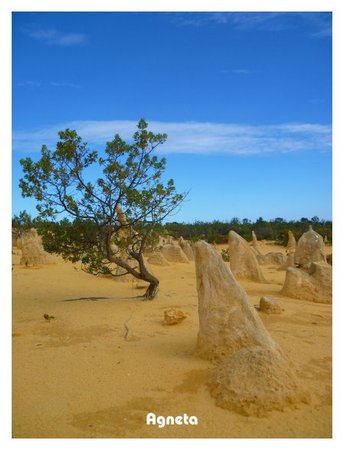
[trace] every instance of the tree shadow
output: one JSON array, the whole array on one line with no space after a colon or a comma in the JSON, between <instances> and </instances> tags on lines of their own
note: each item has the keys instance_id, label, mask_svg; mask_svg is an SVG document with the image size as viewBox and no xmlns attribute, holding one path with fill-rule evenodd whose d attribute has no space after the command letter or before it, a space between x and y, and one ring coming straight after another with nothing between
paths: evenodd
<instances>
[{"instance_id":1,"label":"tree shadow","mask_svg":"<svg viewBox=\"0 0 344 450\"><path fill-rule=\"evenodd\" d=\"M66 299L62 300L63 302L80 301L96 301L104 299L108 299L110 297L105 297L102 296L98 297L82 297L78 298Z\"/></svg>"}]
</instances>

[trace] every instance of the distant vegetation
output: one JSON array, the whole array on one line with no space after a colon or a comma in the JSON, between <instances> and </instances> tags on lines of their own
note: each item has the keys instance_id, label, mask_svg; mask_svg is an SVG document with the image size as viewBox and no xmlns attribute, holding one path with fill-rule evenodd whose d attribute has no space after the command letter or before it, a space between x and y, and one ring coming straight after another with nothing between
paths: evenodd
<instances>
[{"instance_id":1,"label":"distant vegetation","mask_svg":"<svg viewBox=\"0 0 344 450\"><path fill-rule=\"evenodd\" d=\"M183 238L196 241L202 239L206 240L207 242L220 244L227 242L227 237L230 229L236 232L248 241L252 239L252 231L255 231L258 240L272 240L282 245L286 245L288 240L287 231L291 230L297 240L312 224L314 230L324 237L327 236L328 242L332 242L332 221L321 220L317 217L307 218L302 218L299 220L288 221L282 218L267 221L260 217L254 223L248 219L241 219L235 218L225 222L216 220L212 222L207 222L197 221L193 223L181 223L173 222L160 225L161 232L176 237L182 236Z\"/></svg>"},{"instance_id":2,"label":"distant vegetation","mask_svg":"<svg viewBox=\"0 0 344 450\"><path fill-rule=\"evenodd\" d=\"M182 237L186 239L194 241L202 239L208 242L217 244L226 243L229 230L233 230L250 242L252 238L251 232L254 230L258 240L272 240L282 245L286 245L288 239L286 231L291 230L297 240L312 224L314 230L324 237L327 236L328 242L332 242L332 221L321 220L317 217L307 218L302 218L298 220L287 221L282 218L277 218L273 220L267 221L260 217L254 223L248 219L241 220L237 218L225 222L221 221L206 222L198 221L191 223L182 223L174 222L163 224L156 224L155 234L170 235L176 238ZM14 216L12 222L13 229L19 232L34 227L40 230L43 224L41 219L32 219L25 210L18 215Z\"/></svg>"}]
</instances>

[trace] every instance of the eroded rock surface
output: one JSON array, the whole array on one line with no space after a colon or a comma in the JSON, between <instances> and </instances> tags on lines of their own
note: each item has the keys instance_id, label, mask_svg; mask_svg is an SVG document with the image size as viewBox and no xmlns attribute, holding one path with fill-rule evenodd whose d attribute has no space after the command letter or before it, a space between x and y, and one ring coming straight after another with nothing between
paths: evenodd
<instances>
[{"instance_id":1,"label":"eroded rock surface","mask_svg":"<svg viewBox=\"0 0 344 450\"><path fill-rule=\"evenodd\" d=\"M168 262L177 263L189 263L189 260L185 254L180 246L176 244L167 244L162 247L162 253Z\"/></svg>"},{"instance_id":2,"label":"eroded rock surface","mask_svg":"<svg viewBox=\"0 0 344 450\"><path fill-rule=\"evenodd\" d=\"M248 279L256 282L267 283L267 282L260 268L255 254L250 245L240 236L235 231L230 231L228 238L228 246L230 258L230 268L235 277Z\"/></svg>"},{"instance_id":3,"label":"eroded rock surface","mask_svg":"<svg viewBox=\"0 0 344 450\"><path fill-rule=\"evenodd\" d=\"M260 265L273 265L280 266L285 264L287 260L287 256L280 252L269 252L268 254L262 255L257 256L257 259Z\"/></svg>"},{"instance_id":4,"label":"eroded rock surface","mask_svg":"<svg viewBox=\"0 0 344 450\"><path fill-rule=\"evenodd\" d=\"M260 298L259 309L259 310L268 314L280 314L284 311L280 304L279 300L270 296L264 296Z\"/></svg>"},{"instance_id":5,"label":"eroded rock surface","mask_svg":"<svg viewBox=\"0 0 344 450\"><path fill-rule=\"evenodd\" d=\"M185 240L181 237L179 240L179 243L183 251L189 260L192 261L194 260L194 254L192 246L189 241Z\"/></svg>"},{"instance_id":6,"label":"eroded rock surface","mask_svg":"<svg viewBox=\"0 0 344 450\"><path fill-rule=\"evenodd\" d=\"M289 297L311 301L318 303L332 303L332 267L326 263L312 263L309 268L308 272L301 269L294 268L290 268L287 270L284 285L280 293Z\"/></svg>"},{"instance_id":7,"label":"eroded rock surface","mask_svg":"<svg viewBox=\"0 0 344 450\"><path fill-rule=\"evenodd\" d=\"M275 349L276 345L267 332L258 314L252 306L244 289L234 277L230 269L215 249L204 241L199 241L195 245L196 281L198 294L199 330L197 344L197 353L202 357L213 361L224 359L244 347L259 345Z\"/></svg>"},{"instance_id":8,"label":"eroded rock surface","mask_svg":"<svg viewBox=\"0 0 344 450\"><path fill-rule=\"evenodd\" d=\"M307 268L311 263L316 262L326 262L325 249L325 245L322 236L315 232L310 225L310 229L300 237L299 241L298 241L295 253L295 264L302 268Z\"/></svg>"},{"instance_id":9,"label":"eroded rock surface","mask_svg":"<svg viewBox=\"0 0 344 450\"><path fill-rule=\"evenodd\" d=\"M279 268L279 270L286 270L290 267L294 267L295 266L294 255L295 257L295 252L292 252L288 254L285 261Z\"/></svg>"},{"instance_id":10,"label":"eroded rock surface","mask_svg":"<svg viewBox=\"0 0 344 450\"><path fill-rule=\"evenodd\" d=\"M161 251L155 251L155 252L151 254L148 258L147 262L153 265L166 266L170 265L169 264L169 263L162 253Z\"/></svg>"},{"instance_id":11,"label":"eroded rock surface","mask_svg":"<svg viewBox=\"0 0 344 450\"><path fill-rule=\"evenodd\" d=\"M287 255L291 253L294 253L296 249L297 244L294 236L291 230L288 230L288 241L287 245L286 250Z\"/></svg>"},{"instance_id":12,"label":"eroded rock surface","mask_svg":"<svg viewBox=\"0 0 344 450\"><path fill-rule=\"evenodd\" d=\"M166 325L174 325L179 323L184 320L187 316L185 315L183 311L174 309L175 308L171 308L168 310L164 311L164 319L163 324Z\"/></svg>"},{"instance_id":13,"label":"eroded rock surface","mask_svg":"<svg viewBox=\"0 0 344 450\"><path fill-rule=\"evenodd\" d=\"M196 279L199 305L199 330L197 342L197 353L202 357L218 363L208 383L211 394L216 400L217 405L247 415L255 415L262 416L273 410L280 410L307 400L292 369L277 343L270 336L248 298L245 291L236 280L228 266L214 248L202 240L195 244Z\"/></svg>"},{"instance_id":14,"label":"eroded rock surface","mask_svg":"<svg viewBox=\"0 0 344 450\"><path fill-rule=\"evenodd\" d=\"M22 254L21 258L20 263L27 266L33 265L50 264L54 262L50 254L45 251L43 247L41 238L37 233L36 229L32 228L30 230L26 231L18 238L17 243L17 247L21 250Z\"/></svg>"},{"instance_id":15,"label":"eroded rock surface","mask_svg":"<svg viewBox=\"0 0 344 450\"><path fill-rule=\"evenodd\" d=\"M212 396L216 398L216 404L221 407L232 410L247 416L266 416L269 411L276 410L282 411L287 407L294 408L298 403L309 403L309 397L300 387L299 382L286 359L279 350L272 350L266 347L256 346L242 349L220 364L209 381L209 386Z\"/></svg>"}]
</instances>

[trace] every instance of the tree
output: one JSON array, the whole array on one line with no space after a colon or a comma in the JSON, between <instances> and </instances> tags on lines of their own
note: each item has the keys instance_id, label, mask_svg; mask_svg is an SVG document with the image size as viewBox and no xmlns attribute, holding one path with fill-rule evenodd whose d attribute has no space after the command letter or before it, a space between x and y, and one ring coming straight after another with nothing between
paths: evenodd
<instances>
[{"instance_id":1,"label":"tree","mask_svg":"<svg viewBox=\"0 0 344 450\"><path fill-rule=\"evenodd\" d=\"M19 212L19 215L14 215L12 219L12 245L16 245L16 241L21 235L24 232L35 226L35 222L34 221L26 210Z\"/></svg>"},{"instance_id":2,"label":"tree","mask_svg":"<svg viewBox=\"0 0 344 450\"><path fill-rule=\"evenodd\" d=\"M177 194L172 178L165 183L161 180L167 163L164 157L160 159L153 153L156 148L167 140L167 134L154 134L147 130L148 124L141 118L131 143L126 143L117 133L113 140L106 144L105 152L99 156L98 151L90 150L75 130L67 129L58 133L60 139L56 145L56 149L52 151L43 144L40 159L34 163L30 157L20 160L25 176L19 181L23 197L32 197L36 199L41 221L40 232L43 238L43 244L48 251L60 254L65 258L73 262L81 261L82 269L91 274L104 274L114 276L132 275L149 283L144 298L154 299L160 281L146 268L143 255L156 224L160 223L181 204L187 194ZM121 274L115 271L113 263L123 269ZM65 216L60 222L56 222L56 218L60 213ZM102 174L99 178L94 177L95 168Z\"/></svg>"},{"instance_id":3,"label":"tree","mask_svg":"<svg viewBox=\"0 0 344 450\"><path fill-rule=\"evenodd\" d=\"M17 231L15 232L20 233L34 227L34 221L26 210L24 210L19 212L19 215L14 215L12 219L12 229Z\"/></svg>"}]
</instances>

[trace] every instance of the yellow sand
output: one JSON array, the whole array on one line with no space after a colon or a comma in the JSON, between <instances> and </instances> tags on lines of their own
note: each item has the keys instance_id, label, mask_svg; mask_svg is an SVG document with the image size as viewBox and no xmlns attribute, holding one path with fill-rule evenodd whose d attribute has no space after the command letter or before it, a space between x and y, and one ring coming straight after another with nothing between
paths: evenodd
<instances>
[{"instance_id":1,"label":"yellow sand","mask_svg":"<svg viewBox=\"0 0 344 450\"><path fill-rule=\"evenodd\" d=\"M174 264L167 267L152 266L161 282L156 300L143 302L138 297L145 291L137 288L137 283L122 283L85 274L57 257L55 265L26 268L19 265L19 255L14 255L13 276L13 437L290 437L331 437L331 305L319 304L279 296L285 273L271 266L262 266L263 272L270 284L243 282L253 304L258 304L261 295L273 295L279 297L285 312L280 315L260 315L267 329L293 363L303 384L311 393L311 404L302 406L298 409L272 413L266 418L245 417L216 406L206 387L206 382L213 365L193 355L198 328L197 299L194 264ZM185 414L198 416L199 426L174 425L161 428L145 425L145 419L148 412L166 416ZM171 307L180 309L189 316L177 326L162 326L165 310ZM284 248L261 242L262 254ZM43 318L45 313L56 317L48 321Z\"/></svg>"}]
</instances>

